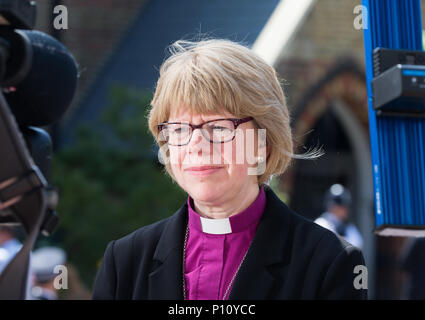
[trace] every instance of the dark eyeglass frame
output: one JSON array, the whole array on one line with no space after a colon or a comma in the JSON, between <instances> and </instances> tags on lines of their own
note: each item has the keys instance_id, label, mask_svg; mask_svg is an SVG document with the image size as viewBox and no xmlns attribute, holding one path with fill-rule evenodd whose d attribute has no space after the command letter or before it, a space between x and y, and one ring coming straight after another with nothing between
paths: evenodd
<instances>
[{"instance_id":1,"label":"dark eyeglass frame","mask_svg":"<svg viewBox=\"0 0 425 320\"><path fill-rule=\"evenodd\" d=\"M208 123L217 121L228 120L233 122L234 125L233 134L237 128L240 124L250 121L255 119L252 117L246 117L241 119L235 118L222 118L210 120L197 125L191 124L187 122L169 122L167 121L157 125L158 130L158 134L163 130L166 125L171 124L184 124L188 125L191 129L191 131L189 137L188 142L183 144L171 144L169 145L177 146L181 146L189 144L195 129L202 129L203 126ZM235 134L234 133L232 138L226 141L224 141L216 142L211 140L204 135L203 130L201 130L203 136L211 143L223 143L231 141L235 138Z\"/></svg>"}]
</instances>

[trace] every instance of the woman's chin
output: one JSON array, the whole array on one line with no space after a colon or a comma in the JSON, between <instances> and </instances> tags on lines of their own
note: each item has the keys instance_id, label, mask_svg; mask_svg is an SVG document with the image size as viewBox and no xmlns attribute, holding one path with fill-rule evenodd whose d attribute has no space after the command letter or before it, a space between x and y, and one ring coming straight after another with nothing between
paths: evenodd
<instances>
[{"instance_id":1,"label":"woman's chin","mask_svg":"<svg viewBox=\"0 0 425 320\"><path fill-rule=\"evenodd\" d=\"M212 202L217 199L221 198L222 196L226 191L226 189L222 186L215 184L203 183L201 183L197 184L189 185L188 192L194 200L205 202Z\"/></svg>"}]
</instances>

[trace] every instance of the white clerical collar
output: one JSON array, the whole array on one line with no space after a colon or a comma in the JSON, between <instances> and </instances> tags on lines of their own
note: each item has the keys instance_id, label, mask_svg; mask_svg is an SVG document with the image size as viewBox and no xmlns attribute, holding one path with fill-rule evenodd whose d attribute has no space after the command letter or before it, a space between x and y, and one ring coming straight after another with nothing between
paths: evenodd
<instances>
[{"instance_id":1,"label":"white clerical collar","mask_svg":"<svg viewBox=\"0 0 425 320\"><path fill-rule=\"evenodd\" d=\"M207 218L200 216L201 225L203 233L216 234L227 234L232 233L231 223L229 218L219 219L213 219Z\"/></svg>"},{"instance_id":2,"label":"white clerical collar","mask_svg":"<svg viewBox=\"0 0 425 320\"><path fill-rule=\"evenodd\" d=\"M249 207L242 211L227 218L221 219L214 219L203 217L194 210L193 200L189 195L187 201L189 220L189 228L197 230L197 231L209 234L222 235L233 233L238 233L247 230L258 223L264 210L266 202L266 198L264 188L261 186L260 192L256 199Z\"/></svg>"}]
</instances>

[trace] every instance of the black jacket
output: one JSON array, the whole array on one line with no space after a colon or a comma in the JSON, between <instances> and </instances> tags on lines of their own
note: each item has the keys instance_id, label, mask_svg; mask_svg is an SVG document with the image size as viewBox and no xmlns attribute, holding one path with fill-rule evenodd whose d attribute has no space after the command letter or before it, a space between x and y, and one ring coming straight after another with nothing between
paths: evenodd
<instances>
[{"instance_id":1,"label":"black jacket","mask_svg":"<svg viewBox=\"0 0 425 320\"><path fill-rule=\"evenodd\" d=\"M254 238L244 261L236 277L229 299L259 300L264 299L367 299L367 290L354 288L354 279L359 275L353 272L356 265L365 265L361 251L333 233L291 211L276 195L270 188L266 186L266 206ZM188 211L186 202L173 216L142 228L118 240L112 241L107 246L103 261L96 277L92 299L183 299L182 250Z\"/></svg>"}]
</instances>

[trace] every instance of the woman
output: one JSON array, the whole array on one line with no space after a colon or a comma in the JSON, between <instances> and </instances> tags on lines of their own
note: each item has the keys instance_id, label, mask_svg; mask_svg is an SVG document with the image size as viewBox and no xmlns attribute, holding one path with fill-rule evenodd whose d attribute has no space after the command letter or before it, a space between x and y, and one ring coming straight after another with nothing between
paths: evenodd
<instances>
[{"instance_id":1,"label":"woman","mask_svg":"<svg viewBox=\"0 0 425 320\"><path fill-rule=\"evenodd\" d=\"M205 40L197 42L177 41L171 48L171 55L162 65L149 117L150 129L160 147L160 158L170 176L189 195L186 203L170 217L151 225L143 227L123 238L109 243L101 266L96 278L93 299L361 299L366 297L366 290L354 288L355 265L365 265L361 252L329 231L291 211L267 185L272 176L285 172L293 155L290 121L284 95L275 70L246 47L227 40Z\"/></svg>"}]
</instances>

